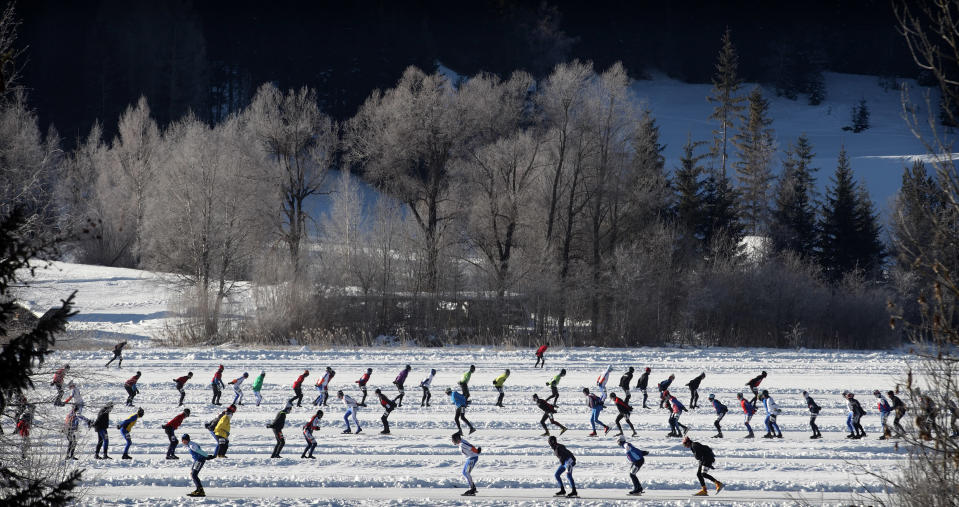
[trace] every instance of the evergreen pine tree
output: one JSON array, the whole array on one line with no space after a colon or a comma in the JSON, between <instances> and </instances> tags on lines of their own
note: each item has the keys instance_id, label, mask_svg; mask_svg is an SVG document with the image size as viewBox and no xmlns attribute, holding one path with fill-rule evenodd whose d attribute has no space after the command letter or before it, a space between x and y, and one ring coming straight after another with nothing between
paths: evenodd
<instances>
[{"instance_id":1,"label":"evergreen pine tree","mask_svg":"<svg viewBox=\"0 0 959 507\"><path fill-rule=\"evenodd\" d=\"M704 222L705 213L703 169L699 162L708 155L695 153L697 149L706 143L702 141L693 142L690 134L683 148L683 153L680 159L680 167L676 169L674 176L674 186L676 194L676 220L679 230L679 248L682 255L685 259L701 258L703 253L702 239L706 229Z\"/></svg>"},{"instance_id":2,"label":"evergreen pine tree","mask_svg":"<svg viewBox=\"0 0 959 507\"><path fill-rule=\"evenodd\" d=\"M856 254L858 266L869 278L878 278L879 272L885 253L885 247L881 239L881 226L879 222L879 216L864 185L860 185L857 190L856 202L858 248Z\"/></svg>"},{"instance_id":3,"label":"evergreen pine tree","mask_svg":"<svg viewBox=\"0 0 959 507\"><path fill-rule=\"evenodd\" d=\"M738 160L735 165L740 192L742 196L742 221L747 231L754 235L766 234L769 220L769 201L771 185L773 178L771 167L773 155L775 151L773 130L769 127L773 121L768 116L769 102L763 98L761 89L756 86L748 96L748 112L738 134L732 139L738 151Z\"/></svg>"},{"instance_id":4,"label":"evergreen pine tree","mask_svg":"<svg viewBox=\"0 0 959 507\"><path fill-rule=\"evenodd\" d=\"M740 206L738 193L732 186L729 179L719 172L712 170L704 182L703 207L704 216L702 220L703 233L702 238L702 243L707 256L712 259L728 258L738 256L741 252L741 241L744 235L742 225L740 221Z\"/></svg>"},{"instance_id":5,"label":"evergreen pine tree","mask_svg":"<svg viewBox=\"0 0 959 507\"><path fill-rule=\"evenodd\" d=\"M833 186L828 190L820 224L820 261L824 271L830 280L837 281L844 275L856 269L861 269L868 274L874 274L881 262L883 254L882 244L879 238L880 228L871 202L865 192L860 190L854 180L846 151L844 147L840 151L836 172L832 180Z\"/></svg>"},{"instance_id":6,"label":"evergreen pine tree","mask_svg":"<svg viewBox=\"0 0 959 507\"><path fill-rule=\"evenodd\" d=\"M814 154L807 136L802 133L795 146L790 147L783 162L783 170L778 180L775 194L770 231L773 250L777 252L791 251L805 258L813 258L817 244L817 236L815 179L813 175L818 169L810 165Z\"/></svg>"},{"instance_id":7,"label":"evergreen pine tree","mask_svg":"<svg viewBox=\"0 0 959 507\"><path fill-rule=\"evenodd\" d=\"M731 41L731 30L727 27L722 38L722 46L716 66L716 73L713 78L713 88L707 100L716 105L710 119L719 121L719 129L712 131L715 137L713 149L713 156L719 158L719 167L721 175L724 179L727 173L728 141L732 134L733 122L744 109L744 98L738 95L742 82L738 75L738 56Z\"/></svg>"},{"instance_id":8,"label":"evergreen pine tree","mask_svg":"<svg viewBox=\"0 0 959 507\"><path fill-rule=\"evenodd\" d=\"M941 251L941 246L937 244L937 232L933 226L933 218L940 216L946 208L945 198L934 177L928 173L923 161L917 161L911 166L904 169L901 186L896 198L891 225L892 238L897 247L896 258L900 266L907 271L911 271L916 253L920 248Z\"/></svg>"}]
</instances>

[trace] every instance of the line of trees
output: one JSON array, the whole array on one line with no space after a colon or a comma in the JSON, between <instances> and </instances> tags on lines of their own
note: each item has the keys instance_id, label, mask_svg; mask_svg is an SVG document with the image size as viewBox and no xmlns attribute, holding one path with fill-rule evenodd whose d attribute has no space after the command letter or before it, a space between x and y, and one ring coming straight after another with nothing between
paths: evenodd
<instances>
[{"instance_id":1,"label":"line of trees","mask_svg":"<svg viewBox=\"0 0 959 507\"><path fill-rule=\"evenodd\" d=\"M875 348L896 342L885 324L885 302L896 295L883 276L884 247L876 213L865 189L856 183L843 153L824 201L816 193L812 145L804 135L780 153L762 89L743 92L730 32L723 37L711 99L718 128L713 139L688 139L679 167L666 168L656 119L631 94L626 70L618 63L599 73L588 61L558 64L544 80L519 71L505 78L485 73L455 81L410 66L392 89L374 91L351 120L336 123L320 110L313 89L281 90L270 84L261 85L249 106L211 125L189 114L165 127L156 123L144 98L119 117L116 138L104 139L98 124L72 153L59 153L56 134L19 136L12 149L0 150L5 175L25 174L11 153L46 171L47 186L8 182L2 202L21 202L18 191L41 204L32 208L38 225L81 233L69 251L77 261L172 272L186 289L185 325L175 333L194 340L218 340L238 334L262 341L371 340L378 336L408 336L427 344L466 340L524 343L548 336L570 343L629 345L664 343ZM239 326L222 326L225 303L239 290L251 290L256 307ZM37 124L16 92L3 101L0 118L18 114ZM374 199L365 199L354 174L378 190ZM782 170L774 177L777 155L782 157Z\"/></svg>"}]
</instances>

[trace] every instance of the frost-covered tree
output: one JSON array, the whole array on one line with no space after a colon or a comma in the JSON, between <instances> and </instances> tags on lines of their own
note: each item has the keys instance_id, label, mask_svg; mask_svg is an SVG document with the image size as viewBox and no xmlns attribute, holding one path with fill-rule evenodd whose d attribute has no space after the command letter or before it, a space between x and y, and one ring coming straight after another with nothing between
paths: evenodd
<instances>
[{"instance_id":1,"label":"frost-covered tree","mask_svg":"<svg viewBox=\"0 0 959 507\"><path fill-rule=\"evenodd\" d=\"M539 87L535 100L542 125L547 129L550 142L548 153L547 198L544 236L547 243L552 243L557 233L557 221L560 213L567 173L573 168L571 152L577 136L578 118L582 113L586 97L587 85L594 75L592 64L575 61L570 63L559 64Z\"/></svg>"},{"instance_id":2,"label":"frost-covered tree","mask_svg":"<svg viewBox=\"0 0 959 507\"><path fill-rule=\"evenodd\" d=\"M329 210L323 216L321 222L321 232L324 239L324 249L322 265L325 280L335 288L352 287L359 287L365 295L369 294L376 280L376 274L374 260L376 255L370 248L370 212L364 205L357 178L347 171L342 171L331 194L331 204Z\"/></svg>"},{"instance_id":3,"label":"frost-covered tree","mask_svg":"<svg viewBox=\"0 0 959 507\"><path fill-rule=\"evenodd\" d=\"M191 336L208 340L216 337L225 300L238 289L238 281L249 279L252 257L263 248L257 241L266 221L251 204L260 190L256 172L261 161L255 150L255 144L237 117L233 117L215 128L210 128L194 117L188 116L171 126L165 136L163 148L170 154L164 162L145 216L143 252L146 264L153 269L171 273L185 286L192 302L191 312L197 324L196 331L188 330Z\"/></svg>"},{"instance_id":4,"label":"frost-covered tree","mask_svg":"<svg viewBox=\"0 0 959 507\"><path fill-rule=\"evenodd\" d=\"M491 287L501 299L523 273L518 273L513 262L519 251L529 246L532 237L536 232L530 216L530 203L543 175L544 164L543 149L544 141L529 131L522 131L474 151L456 167L456 172L462 186L462 198L466 207L464 237L468 247L467 252L481 253L475 262L469 254L466 258L475 264L487 274Z\"/></svg>"},{"instance_id":5,"label":"frost-covered tree","mask_svg":"<svg viewBox=\"0 0 959 507\"><path fill-rule=\"evenodd\" d=\"M456 87L440 74L427 74L411 66L404 73L395 87L384 92L375 91L347 126L346 136L350 161L364 169L369 180L406 204L422 233L426 288L433 295L440 287L440 258L452 239L450 228L456 215L457 207L451 199L451 167L471 150L498 136L510 124L516 121L529 86L529 76L515 75L503 83L491 76L479 76Z\"/></svg>"},{"instance_id":6,"label":"frost-covered tree","mask_svg":"<svg viewBox=\"0 0 959 507\"><path fill-rule=\"evenodd\" d=\"M141 257L140 249L143 241L142 226L145 216L147 199L155 193L156 169L163 156L160 131L152 117L146 99L141 97L135 106L128 107L119 120L117 137L113 141L98 176L97 193L103 204L103 214L100 218L104 223L101 233L111 236L110 242L116 245L115 263L135 266L139 265Z\"/></svg>"},{"instance_id":7,"label":"frost-covered tree","mask_svg":"<svg viewBox=\"0 0 959 507\"><path fill-rule=\"evenodd\" d=\"M40 132L37 114L28 107L26 95L21 91L17 91L10 97L0 101L0 214L9 214L15 207L19 207L26 218L24 225L35 234L47 232L55 221L53 194L61 153L59 137L53 129L45 136Z\"/></svg>"},{"instance_id":8,"label":"frost-covered tree","mask_svg":"<svg viewBox=\"0 0 959 507\"><path fill-rule=\"evenodd\" d=\"M773 178L772 171L772 162L775 151L775 139L773 131L770 127L772 120L769 116L769 103L762 95L761 88L755 87L748 97L748 111L739 131L733 140L738 152L738 159L735 165L739 190L742 196L742 220L746 229L750 234L757 235L765 234L768 228L770 191Z\"/></svg>"},{"instance_id":9,"label":"frost-covered tree","mask_svg":"<svg viewBox=\"0 0 959 507\"><path fill-rule=\"evenodd\" d=\"M743 103L745 99L738 95L742 84L741 80L738 74L738 55L731 40L731 30L727 27L722 38L722 47L718 56L716 66L716 72L713 78L713 88L707 100L715 105L714 109L709 118L718 121L719 125L717 129L713 131L714 141L712 150L713 156L719 160L719 169L721 178L726 178L728 154L728 144L733 135L736 120L745 107Z\"/></svg>"},{"instance_id":10,"label":"frost-covered tree","mask_svg":"<svg viewBox=\"0 0 959 507\"><path fill-rule=\"evenodd\" d=\"M263 192L269 201L266 205L275 218L273 228L277 237L286 247L293 277L297 278L303 266L302 258L311 222L307 202L311 197L324 193L324 183L328 170L334 162L339 143L338 125L319 110L314 90L305 87L285 93L268 83L260 87L244 114L244 121L254 134L259 148L268 161L259 177L264 185Z\"/></svg>"}]
</instances>

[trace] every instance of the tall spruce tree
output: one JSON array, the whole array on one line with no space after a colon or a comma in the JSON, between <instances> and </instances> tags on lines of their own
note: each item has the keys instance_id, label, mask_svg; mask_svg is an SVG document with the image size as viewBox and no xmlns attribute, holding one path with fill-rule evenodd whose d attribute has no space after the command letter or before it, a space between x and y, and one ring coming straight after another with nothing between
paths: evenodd
<instances>
[{"instance_id":1,"label":"tall spruce tree","mask_svg":"<svg viewBox=\"0 0 959 507\"><path fill-rule=\"evenodd\" d=\"M857 251L858 264L860 269L871 278L878 278L882 263L886 253L886 248L881 238L882 228L879 222L879 216L867 190L864 185L860 185L857 190L856 212L858 224L857 231L859 239Z\"/></svg>"},{"instance_id":2,"label":"tall spruce tree","mask_svg":"<svg viewBox=\"0 0 959 507\"><path fill-rule=\"evenodd\" d=\"M812 159L815 155L807 136L803 133L794 145L789 148L783 161L783 169L776 186L770 231L771 242L774 252L791 251L806 259L814 257L818 241L817 230L815 179L813 175L819 169L811 166Z\"/></svg>"},{"instance_id":3,"label":"tall spruce tree","mask_svg":"<svg viewBox=\"0 0 959 507\"><path fill-rule=\"evenodd\" d=\"M839 156L836 172L832 180L832 187L828 189L820 223L821 232L819 246L820 262L824 272L830 280L837 281L853 270L860 269L871 275L880 264L883 256L882 244L879 238L880 228L870 200L864 191L860 191L854 179L846 150L842 147Z\"/></svg>"},{"instance_id":4,"label":"tall spruce tree","mask_svg":"<svg viewBox=\"0 0 959 507\"><path fill-rule=\"evenodd\" d=\"M761 90L757 85L748 96L748 111L738 133L733 140L738 152L738 160L735 165L740 192L742 196L742 221L747 232L756 235L764 234L768 231L770 206L769 202L772 179L772 163L775 147L774 131L770 127L772 119L768 117L769 102L763 97Z\"/></svg>"},{"instance_id":5,"label":"tall spruce tree","mask_svg":"<svg viewBox=\"0 0 959 507\"><path fill-rule=\"evenodd\" d=\"M720 176L725 180L727 173L728 145L734 126L734 122L744 109L744 98L738 95L742 82L738 75L738 56L731 40L731 30L727 27L722 38L722 47L716 65L716 73L713 78L713 89L707 99L710 103L716 104L713 113L708 118L719 121L719 128L713 131L714 139L713 154L719 161Z\"/></svg>"},{"instance_id":6,"label":"tall spruce tree","mask_svg":"<svg viewBox=\"0 0 959 507\"><path fill-rule=\"evenodd\" d=\"M708 154L696 154L696 150L707 143L703 141L692 142L691 135L688 135L687 141L684 145L679 167L675 170L674 179L674 187L676 195L676 209L675 214L680 236L679 241L680 252L684 259L701 258L704 252L702 239L706 231L704 220L706 215L705 210L704 168L699 164Z\"/></svg>"},{"instance_id":7,"label":"tall spruce tree","mask_svg":"<svg viewBox=\"0 0 959 507\"><path fill-rule=\"evenodd\" d=\"M740 197L728 178L718 171L712 170L704 182L702 227L703 227L702 241L707 257L711 260L736 257L741 253L741 243L744 234L742 225L740 221Z\"/></svg>"},{"instance_id":8,"label":"tall spruce tree","mask_svg":"<svg viewBox=\"0 0 959 507\"><path fill-rule=\"evenodd\" d=\"M905 271L911 271L919 248L931 249L938 252L937 257L946 258L942 249L949 246L940 244L939 235L934 226L934 220L942 216L946 209L946 197L933 176L929 174L924 163L918 160L910 167L906 167L903 173L901 187L896 197L891 224L891 235L896 247L896 260Z\"/></svg>"}]
</instances>

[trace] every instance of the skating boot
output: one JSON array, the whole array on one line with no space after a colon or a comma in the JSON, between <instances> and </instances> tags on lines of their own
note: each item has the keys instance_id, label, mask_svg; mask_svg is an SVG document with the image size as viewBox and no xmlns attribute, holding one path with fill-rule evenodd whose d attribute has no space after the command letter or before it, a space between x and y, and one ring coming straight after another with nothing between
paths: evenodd
<instances>
[{"instance_id":1,"label":"skating boot","mask_svg":"<svg viewBox=\"0 0 959 507\"><path fill-rule=\"evenodd\" d=\"M717 481L716 480L715 486L717 495L722 489L724 489L724 483Z\"/></svg>"},{"instance_id":2,"label":"skating boot","mask_svg":"<svg viewBox=\"0 0 959 507\"><path fill-rule=\"evenodd\" d=\"M693 494L693 496L708 496L707 488L704 486L699 491Z\"/></svg>"},{"instance_id":3,"label":"skating boot","mask_svg":"<svg viewBox=\"0 0 959 507\"><path fill-rule=\"evenodd\" d=\"M578 497L578 494L576 489L574 488L565 496L568 498L574 498Z\"/></svg>"}]
</instances>

